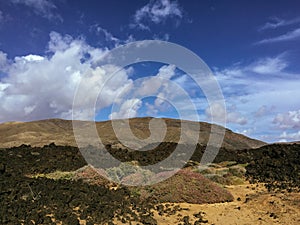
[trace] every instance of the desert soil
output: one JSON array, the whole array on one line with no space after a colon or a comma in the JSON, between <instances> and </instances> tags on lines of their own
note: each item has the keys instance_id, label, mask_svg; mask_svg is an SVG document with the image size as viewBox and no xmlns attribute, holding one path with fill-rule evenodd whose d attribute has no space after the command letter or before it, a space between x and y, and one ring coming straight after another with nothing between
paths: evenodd
<instances>
[{"instance_id":1,"label":"desert soil","mask_svg":"<svg viewBox=\"0 0 300 225\"><path fill-rule=\"evenodd\" d=\"M300 225L300 193L275 192L271 193L267 191L263 184L258 185L254 184L244 183L246 184L229 186L225 187L234 195L235 199L233 202L210 204L191 204L185 203L175 204L169 203L169 205L179 205L183 210L173 215L167 215L160 216L156 210L154 213L154 217L159 224L173 225L176 224L188 224L188 223L184 223L184 218L189 217L189 223L194 224L198 219L196 215L200 213L203 217L203 222L198 224L231 225L268 225L272 224L285 225ZM118 221L113 221L117 224L123 224Z\"/></svg>"}]
</instances>

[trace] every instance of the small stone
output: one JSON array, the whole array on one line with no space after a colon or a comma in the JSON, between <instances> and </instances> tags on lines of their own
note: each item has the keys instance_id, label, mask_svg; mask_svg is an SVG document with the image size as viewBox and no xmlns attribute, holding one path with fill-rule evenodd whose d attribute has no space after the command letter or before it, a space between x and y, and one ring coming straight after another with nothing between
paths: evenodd
<instances>
[{"instance_id":1,"label":"small stone","mask_svg":"<svg viewBox=\"0 0 300 225\"><path fill-rule=\"evenodd\" d=\"M6 165L2 163L0 163L0 174L4 174L6 169Z\"/></svg>"},{"instance_id":2,"label":"small stone","mask_svg":"<svg viewBox=\"0 0 300 225\"><path fill-rule=\"evenodd\" d=\"M251 199L247 197L244 202L245 203L246 203Z\"/></svg>"},{"instance_id":3,"label":"small stone","mask_svg":"<svg viewBox=\"0 0 300 225\"><path fill-rule=\"evenodd\" d=\"M274 218L274 219L278 218L276 214L274 213L270 213L270 217Z\"/></svg>"},{"instance_id":4,"label":"small stone","mask_svg":"<svg viewBox=\"0 0 300 225\"><path fill-rule=\"evenodd\" d=\"M197 218L202 219L202 216L200 211L199 213L198 213L193 214L193 216Z\"/></svg>"}]
</instances>

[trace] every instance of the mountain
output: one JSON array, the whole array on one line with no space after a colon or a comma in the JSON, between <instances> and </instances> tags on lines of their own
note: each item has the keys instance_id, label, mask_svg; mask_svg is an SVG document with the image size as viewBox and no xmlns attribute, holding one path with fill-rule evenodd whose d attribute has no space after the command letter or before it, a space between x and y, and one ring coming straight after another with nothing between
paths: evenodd
<instances>
[{"instance_id":1,"label":"mountain","mask_svg":"<svg viewBox=\"0 0 300 225\"><path fill-rule=\"evenodd\" d=\"M57 145L64 145L77 146L74 136L72 122L71 120L53 119L47 119L49 120L44 120L28 122L9 122L0 124L0 148L5 148L27 144L33 146L41 146L53 143ZM170 119L164 118L167 129L165 137L162 141L167 142L173 142L178 143L181 132L181 123L185 124L187 128L183 133L187 141L191 134L197 132L197 126L200 125L199 139L198 143L202 145L206 145L209 139L209 136L212 126L214 126L214 131L218 137L221 135L222 127L217 125L213 125L208 123L202 122L183 121L176 119ZM226 129L225 135L222 146L229 149L234 149L257 148L267 144L261 141L253 139ZM144 139L148 138L150 134L149 127L149 122L154 118L147 117L143 118L133 118L129 120L130 127L134 135L140 139ZM105 121L103 122L96 122L96 127L99 135L104 144L120 144L113 130L111 121ZM123 130L124 120L114 120L121 126L118 130L121 134L126 136L128 131L124 129ZM136 146L142 145L142 141L137 141L136 139L128 137L125 141ZM77 121L81 128L85 127L92 122L82 121ZM87 142L86 145L91 144Z\"/></svg>"}]
</instances>

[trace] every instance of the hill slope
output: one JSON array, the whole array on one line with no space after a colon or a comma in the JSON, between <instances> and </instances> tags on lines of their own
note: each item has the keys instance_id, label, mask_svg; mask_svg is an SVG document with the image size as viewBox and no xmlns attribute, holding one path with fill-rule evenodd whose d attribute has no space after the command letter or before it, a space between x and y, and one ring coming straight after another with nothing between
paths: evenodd
<instances>
[{"instance_id":1,"label":"hill slope","mask_svg":"<svg viewBox=\"0 0 300 225\"><path fill-rule=\"evenodd\" d=\"M44 120L29 122L11 122L0 124L0 148L3 148L15 146L19 146L22 144L26 144L34 146L42 146L53 142L58 145L65 145L76 146L71 120L53 119ZM257 148L266 144L264 142L250 138L240 134L235 133L228 129L227 128L223 143L223 147L234 149ZM130 126L134 135L142 139L149 137L150 133L149 128L149 123L152 118L146 117L144 118L136 118L130 119ZM111 121L96 122L97 130L101 139L104 144L117 144L118 140L112 127ZM167 132L163 141L168 142L179 142L181 121L174 119L163 119L167 126ZM212 124L201 122L200 123L199 143L202 145L207 145ZM184 121L188 126L188 130L183 134L188 136L190 132L194 132L199 122ZM216 132L219 136L220 127L220 126L213 125L217 127ZM86 126L88 122L81 121L82 127ZM135 142L129 139L125 141L129 141ZM126 132L121 129L120 132Z\"/></svg>"}]
</instances>

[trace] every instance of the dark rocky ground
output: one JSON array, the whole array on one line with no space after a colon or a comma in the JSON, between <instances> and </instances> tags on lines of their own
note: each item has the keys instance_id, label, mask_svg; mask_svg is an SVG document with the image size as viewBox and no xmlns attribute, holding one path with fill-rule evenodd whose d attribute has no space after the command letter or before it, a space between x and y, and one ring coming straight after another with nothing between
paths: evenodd
<instances>
[{"instance_id":1,"label":"dark rocky ground","mask_svg":"<svg viewBox=\"0 0 300 225\"><path fill-rule=\"evenodd\" d=\"M255 151L250 151L247 156L249 164L246 168L247 170L246 174L251 182L261 182L266 183L266 187L270 190L277 190L284 189L290 191L300 190L300 145L296 144L286 145L274 144L272 145L265 146Z\"/></svg>"},{"instance_id":2,"label":"dark rocky ground","mask_svg":"<svg viewBox=\"0 0 300 225\"><path fill-rule=\"evenodd\" d=\"M248 163L246 175L251 182L265 182L268 189L284 189L291 190L300 188L300 144L271 144L255 149L234 150L222 148L220 150L214 161L216 163L227 161L234 161L241 164ZM112 155L121 160L137 160L143 165L152 164L158 162L167 157L173 152L176 147L177 143L161 143L158 147L148 152L139 152L127 150L123 151L108 148ZM191 161L200 162L202 156L205 150L205 147L198 144L194 153L191 158Z\"/></svg>"},{"instance_id":3,"label":"dark rocky ground","mask_svg":"<svg viewBox=\"0 0 300 225\"><path fill-rule=\"evenodd\" d=\"M100 223L111 223L112 219L116 214L124 224L131 220L138 221L143 224L157 224L150 210L157 207L157 199L150 197L142 201L138 196L134 196L127 187L121 187L115 190L106 186L88 185L80 180L55 180L44 178L30 178L29 174L48 173L59 171L73 171L83 167L86 163L77 148L51 145L40 148L34 148L23 145L19 147L7 149L1 149L0 160L0 224L33 224L32 220L37 224L53 224L52 218L65 224L79 224L78 218L87 220L89 224ZM268 189L286 189L291 191L300 188L300 145L295 144L289 145L274 144L262 147L258 149L236 151L221 149L214 162L235 161L239 163L248 163L246 175L251 182L265 182ZM130 161L135 160L144 165L152 164L170 155L176 146L174 143L163 143L155 149L149 152L118 151L108 146L107 147L112 154L123 161ZM199 161L204 151L204 147L198 145L197 149L191 160Z\"/></svg>"},{"instance_id":4,"label":"dark rocky ground","mask_svg":"<svg viewBox=\"0 0 300 225\"><path fill-rule=\"evenodd\" d=\"M154 207L154 202L148 199L144 203L137 198L130 196L129 190L125 187L121 187L116 190L112 190L104 186L92 185L88 185L82 181L66 180L55 180L44 178L30 178L25 175L29 174L54 172L55 170L68 171L75 170L85 165L85 162L81 156L77 148L69 147L59 147L52 145L43 148L32 148L29 146L21 146L17 148L5 149L1 149L0 162L0 224L27 224L34 224L30 221L34 221L37 224L52 224L52 218L65 224L75 225L80 223L77 218L88 220L88 224L92 224L96 223L101 224L111 222L112 218L117 214L120 220L127 221L131 218L137 221L151 221L147 224L156 224L149 210ZM136 210L131 210L133 206Z\"/></svg>"}]
</instances>

